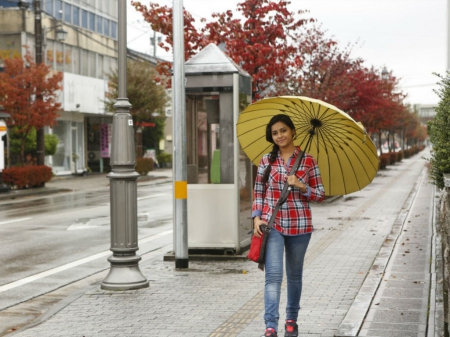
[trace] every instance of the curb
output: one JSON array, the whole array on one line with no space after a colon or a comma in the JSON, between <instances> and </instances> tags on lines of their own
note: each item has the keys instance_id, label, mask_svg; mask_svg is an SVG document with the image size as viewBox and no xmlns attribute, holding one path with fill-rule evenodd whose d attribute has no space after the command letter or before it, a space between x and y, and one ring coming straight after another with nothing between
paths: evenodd
<instances>
[{"instance_id":1,"label":"curb","mask_svg":"<svg viewBox=\"0 0 450 337\"><path fill-rule=\"evenodd\" d=\"M41 187L37 188L16 190L9 190L4 192L0 192L0 201L5 201L37 196L50 195L59 193L78 192L83 192L81 191L75 191L71 189L66 188L50 187ZM150 175L148 176L142 176L138 177L137 182L138 183L153 182L157 183L161 180L161 183L165 182L170 178L167 176L154 176ZM55 178L57 179L54 180L86 179L89 179L89 177L97 177L93 175L94 176L80 177L71 177L73 176ZM104 179L107 179L106 175Z\"/></svg>"},{"instance_id":2,"label":"curb","mask_svg":"<svg viewBox=\"0 0 450 337\"><path fill-rule=\"evenodd\" d=\"M393 224L392 230L385 240L378 253L369 272L360 288L360 289L347 313L333 337L356 337L359 333L365 318L369 310L370 306L382 280L384 274L392 255L395 246L407 219L414 201L419 191L419 186L423 183L426 172L422 171L420 181L416 182L402 208L402 210L398 215Z\"/></svg>"}]
</instances>

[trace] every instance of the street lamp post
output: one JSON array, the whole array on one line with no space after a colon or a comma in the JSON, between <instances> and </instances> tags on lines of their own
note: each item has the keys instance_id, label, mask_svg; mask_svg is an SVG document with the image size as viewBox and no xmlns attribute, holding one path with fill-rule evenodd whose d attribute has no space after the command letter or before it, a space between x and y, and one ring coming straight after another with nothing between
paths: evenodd
<instances>
[{"instance_id":1,"label":"street lamp post","mask_svg":"<svg viewBox=\"0 0 450 337\"><path fill-rule=\"evenodd\" d=\"M109 273L101 284L101 289L112 290L127 290L144 288L149 286L149 282L141 272L139 268L141 257L136 254L138 247L137 216L137 179L139 175L135 170L136 159L132 116L129 112L131 107L126 94L126 81L127 77L126 66L126 0L118 0L118 99L114 106L115 112L113 119L113 129L111 149L111 162L112 172L107 176L110 180L110 203L111 225L111 250L114 254L107 259L111 265Z\"/></svg>"}]
</instances>

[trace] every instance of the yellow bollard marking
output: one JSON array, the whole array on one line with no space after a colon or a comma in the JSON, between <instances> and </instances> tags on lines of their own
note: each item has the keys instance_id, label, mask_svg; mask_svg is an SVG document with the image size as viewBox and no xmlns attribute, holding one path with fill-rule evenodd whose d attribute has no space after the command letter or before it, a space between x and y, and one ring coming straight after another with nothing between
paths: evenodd
<instances>
[{"instance_id":1,"label":"yellow bollard marking","mask_svg":"<svg viewBox=\"0 0 450 337\"><path fill-rule=\"evenodd\" d=\"M187 199L187 181L175 181L174 187L174 191L175 199Z\"/></svg>"}]
</instances>

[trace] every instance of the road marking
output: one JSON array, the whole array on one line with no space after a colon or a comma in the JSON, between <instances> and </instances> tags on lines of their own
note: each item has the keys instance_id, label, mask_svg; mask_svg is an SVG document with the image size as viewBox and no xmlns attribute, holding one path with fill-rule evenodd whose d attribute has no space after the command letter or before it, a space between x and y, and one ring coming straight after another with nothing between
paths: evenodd
<instances>
[{"instance_id":1,"label":"road marking","mask_svg":"<svg viewBox=\"0 0 450 337\"><path fill-rule=\"evenodd\" d=\"M0 222L0 226L1 225L12 223L23 221L30 220L33 218L19 218L21 219L12 220L4 222Z\"/></svg>"},{"instance_id":2,"label":"road marking","mask_svg":"<svg viewBox=\"0 0 450 337\"><path fill-rule=\"evenodd\" d=\"M0 293L35 281L57 273L73 268L78 266L92 261L102 257L105 257L113 253L109 250L72 262L56 268L51 269L41 273L36 274L2 286L0 286ZM159 238L167 235L172 234L173 230L167 230L149 237L139 241L139 244L141 244L155 240Z\"/></svg>"},{"instance_id":3,"label":"road marking","mask_svg":"<svg viewBox=\"0 0 450 337\"><path fill-rule=\"evenodd\" d=\"M163 194L158 194L150 196L143 197L137 198L138 201L146 199L154 198L156 197L165 196L169 194L167 193Z\"/></svg>"}]
</instances>

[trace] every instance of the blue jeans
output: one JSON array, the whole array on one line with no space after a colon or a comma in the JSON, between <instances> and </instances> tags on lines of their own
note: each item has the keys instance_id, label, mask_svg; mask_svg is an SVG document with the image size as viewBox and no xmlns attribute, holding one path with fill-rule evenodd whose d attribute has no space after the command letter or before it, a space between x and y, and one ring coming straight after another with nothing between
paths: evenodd
<instances>
[{"instance_id":1,"label":"blue jeans","mask_svg":"<svg viewBox=\"0 0 450 337\"><path fill-rule=\"evenodd\" d=\"M294 236L286 236L273 229L272 230L267 241L266 255L265 260L265 292L264 296L265 304L265 312L264 317L266 328L273 328L278 331L279 310L281 287L283 276L283 263L284 249L286 252L287 297L286 316L286 320L297 320L298 314L300 307L300 301L302 289L302 278L304 257L311 237L311 233Z\"/></svg>"}]
</instances>

